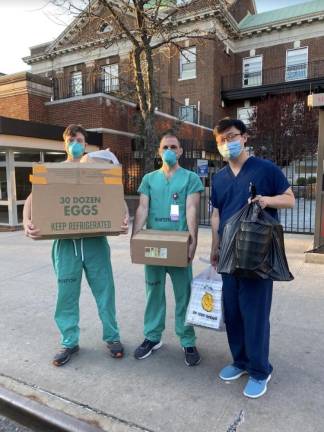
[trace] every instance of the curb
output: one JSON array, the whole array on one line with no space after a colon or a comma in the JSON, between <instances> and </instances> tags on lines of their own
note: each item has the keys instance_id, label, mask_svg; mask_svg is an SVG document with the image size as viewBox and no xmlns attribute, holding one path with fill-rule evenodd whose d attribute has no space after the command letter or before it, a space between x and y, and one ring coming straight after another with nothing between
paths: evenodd
<instances>
[{"instance_id":1,"label":"curb","mask_svg":"<svg viewBox=\"0 0 324 432\"><path fill-rule=\"evenodd\" d=\"M70 416L64 413L19 395L12 391L4 388L0 386L0 410L1 412L3 407L15 413L19 424L19 418L29 419L48 427L55 428L63 432L100 432L102 429L97 428Z\"/></svg>"},{"instance_id":2,"label":"curb","mask_svg":"<svg viewBox=\"0 0 324 432\"><path fill-rule=\"evenodd\" d=\"M305 255L305 263L322 264L324 264L324 253L308 252L306 250Z\"/></svg>"}]
</instances>

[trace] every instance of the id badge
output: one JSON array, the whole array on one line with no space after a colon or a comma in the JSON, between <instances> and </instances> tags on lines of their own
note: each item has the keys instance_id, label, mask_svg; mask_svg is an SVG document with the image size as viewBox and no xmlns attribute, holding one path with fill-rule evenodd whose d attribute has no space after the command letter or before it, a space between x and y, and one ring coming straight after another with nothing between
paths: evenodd
<instances>
[{"instance_id":1,"label":"id badge","mask_svg":"<svg viewBox=\"0 0 324 432\"><path fill-rule=\"evenodd\" d=\"M172 204L171 206L170 213L170 217L171 221L179 221L179 205L177 204Z\"/></svg>"}]
</instances>

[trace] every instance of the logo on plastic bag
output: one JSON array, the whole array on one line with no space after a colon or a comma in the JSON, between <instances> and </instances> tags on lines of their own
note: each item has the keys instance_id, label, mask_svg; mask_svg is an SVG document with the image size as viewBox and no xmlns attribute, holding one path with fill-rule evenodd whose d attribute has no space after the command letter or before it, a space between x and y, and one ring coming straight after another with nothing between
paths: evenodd
<instances>
[{"instance_id":1,"label":"logo on plastic bag","mask_svg":"<svg viewBox=\"0 0 324 432\"><path fill-rule=\"evenodd\" d=\"M212 294L205 292L201 300L201 304L203 309L208 312L211 312L214 308L214 300Z\"/></svg>"}]
</instances>

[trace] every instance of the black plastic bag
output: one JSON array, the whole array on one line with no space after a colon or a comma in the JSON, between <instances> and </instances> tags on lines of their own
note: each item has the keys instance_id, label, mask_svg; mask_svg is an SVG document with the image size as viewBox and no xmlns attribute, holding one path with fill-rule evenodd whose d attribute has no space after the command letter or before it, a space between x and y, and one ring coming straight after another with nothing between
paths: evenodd
<instances>
[{"instance_id":1,"label":"black plastic bag","mask_svg":"<svg viewBox=\"0 0 324 432\"><path fill-rule=\"evenodd\" d=\"M289 281L294 279L290 272L285 254L284 243L283 228L279 222L260 207L259 203L255 202L245 206L230 218L225 225L222 237L218 267L218 273L231 274L240 277L267 279L271 279L275 281Z\"/></svg>"}]
</instances>

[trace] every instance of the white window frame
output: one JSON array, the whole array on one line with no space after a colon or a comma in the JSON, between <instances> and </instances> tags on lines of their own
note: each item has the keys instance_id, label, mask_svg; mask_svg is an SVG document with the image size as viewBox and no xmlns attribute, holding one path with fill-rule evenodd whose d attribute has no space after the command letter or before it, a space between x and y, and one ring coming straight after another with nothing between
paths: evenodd
<instances>
[{"instance_id":1,"label":"white window frame","mask_svg":"<svg viewBox=\"0 0 324 432\"><path fill-rule=\"evenodd\" d=\"M179 57L179 68L180 74L179 80L183 80L194 79L197 77L197 51L196 46L190 46L192 47L185 48L181 50ZM185 73L183 66L189 64L193 64L195 65L194 70L193 70L191 75L185 76L184 77ZM195 56L194 57L195 61L188 61L188 57L191 55ZM186 52L184 56L183 52Z\"/></svg>"},{"instance_id":2,"label":"white window frame","mask_svg":"<svg viewBox=\"0 0 324 432\"><path fill-rule=\"evenodd\" d=\"M76 71L72 72L70 77L71 83L71 96L73 97L82 96L83 92L83 78L82 71ZM80 80L77 84L78 79L80 79ZM80 84L81 86L81 91L80 88Z\"/></svg>"},{"instance_id":3,"label":"white window frame","mask_svg":"<svg viewBox=\"0 0 324 432\"><path fill-rule=\"evenodd\" d=\"M193 104L190 105L181 105L179 108L179 119L183 121L187 121L192 123L196 123L195 120L195 114L197 117L197 122L198 120L197 106ZM189 120L182 115L182 110L183 110L187 113L191 111L192 113L192 120Z\"/></svg>"},{"instance_id":4,"label":"white window frame","mask_svg":"<svg viewBox=\"0 0 324 432\"><path fill-rule=\"evenodd\" d=\"M301 47L297 48L289 49L286 50L286 57L285 76L285 81L295 81L300 80L307 79L308 75L308 56L309 58L308 51L308 46L304 46L306 47ZM306 55L307 55L306 59L306 63L304 63L296 64L297 67L304 64L306 65L305 70L305 76L299 77L289 77L288 62L288 57L290 52L297 51L303 51L301 50L306 50Z\"/></svg>"},{"instance_id":5,"label":"white window frame","mask_svg":"<svg viewBox=\"0 0 324 432\"><path fill-rule=\"evenodd\" d=\"M113 64L109 64L102 67L102 72L103 86L102 90L106 93L109 93L113 91L118 91L119 89L119 64L117 63L111 63ZM111 73L112 66L113 67L117 68L116 74Z\"/></svg>"},{"instance_id":6,"label":"white window frame","mask_svg":"<svg viewBox=\"0 0 324 432\"><path fill-rule=\"evenodd\" d=\"M262 85L263 65L263 55L255 55L257 56L252 56L243 58L242 67L242 87L253 87L260 86ZM260 80L255 83L254 84L253 82L251 78L250 79L252 82L252 83L245 83L245 80L248 79L249 81L249 78L244 78L246 74L245 70L245 66L248 62L249 60L251 63L251 59L259 59L261 60L260 65L260 75Z\"/></svg>"},{"instance_id":7,"label":"white window frame","mask_svg":"<svg viewBox=\"0 0 324 432\"><path fill-rule=\"evenodd\" d=\"M242 121L243 121L246 126L249 127L251 123L250 124L250 120L245 120L245 117L241 118L240 112L245 111L249 111L252 115L254 111L255 112L257 107L255 106L247 106L249 107L243 106L245 107L238 107L237 110L237 118Z\"/></svg>"}]
</instances>

